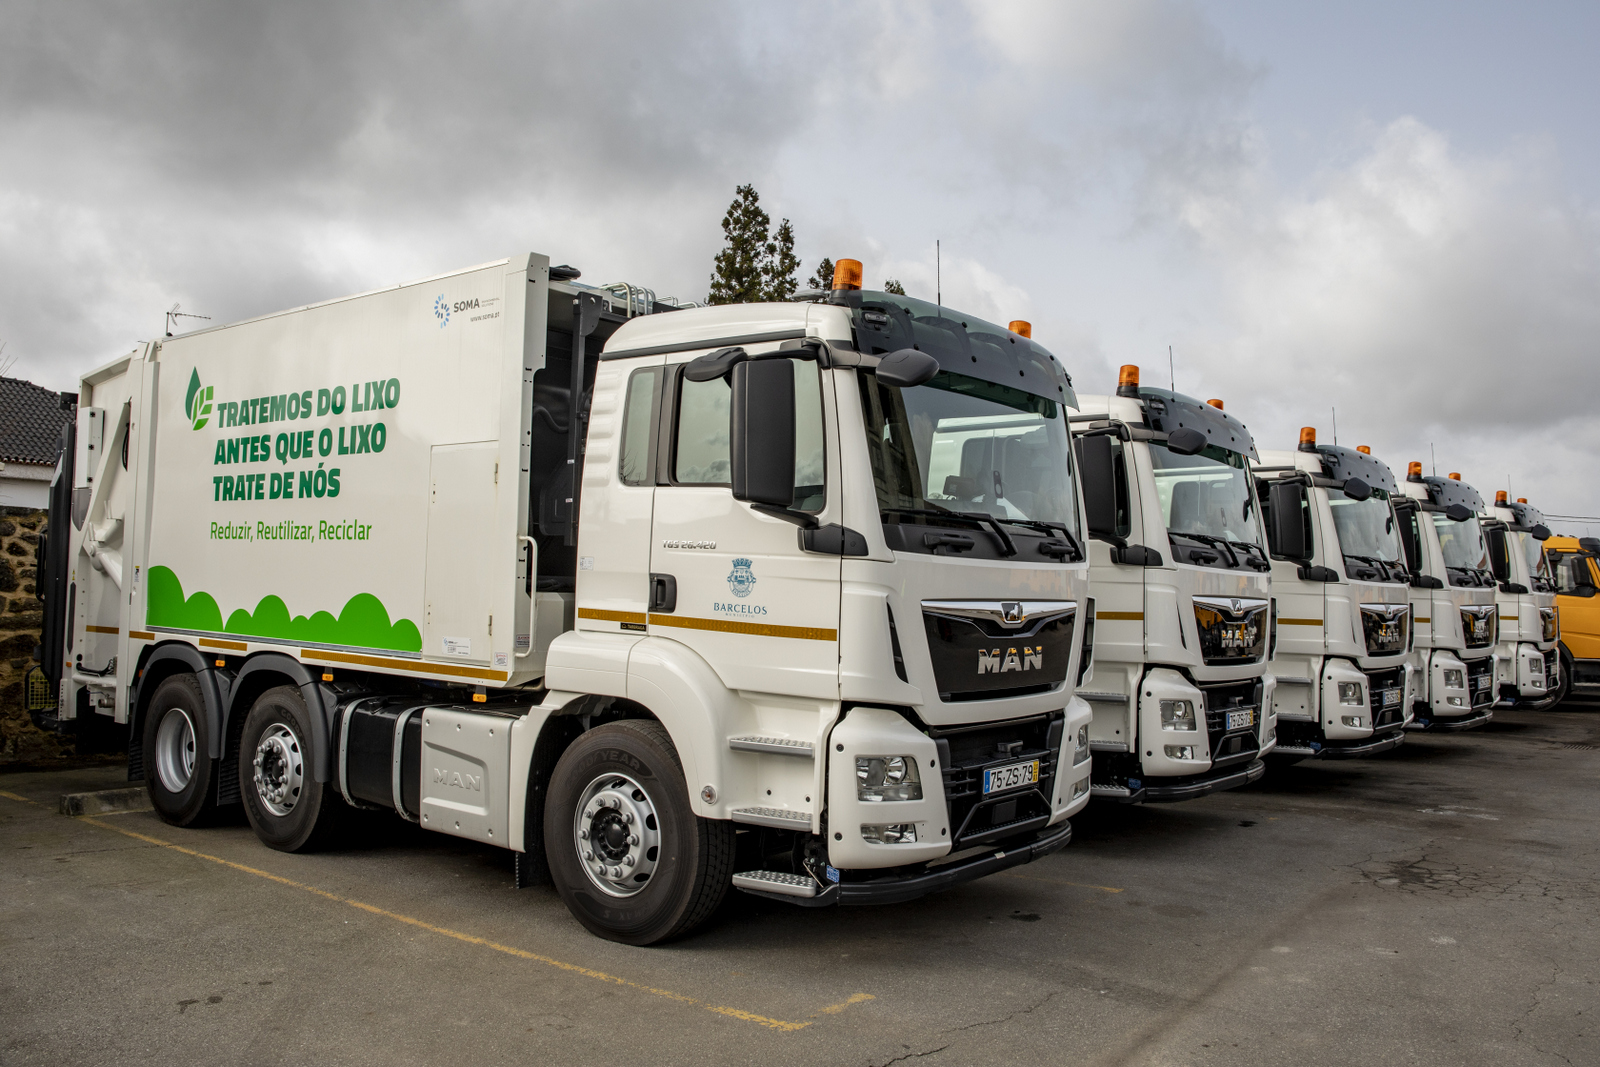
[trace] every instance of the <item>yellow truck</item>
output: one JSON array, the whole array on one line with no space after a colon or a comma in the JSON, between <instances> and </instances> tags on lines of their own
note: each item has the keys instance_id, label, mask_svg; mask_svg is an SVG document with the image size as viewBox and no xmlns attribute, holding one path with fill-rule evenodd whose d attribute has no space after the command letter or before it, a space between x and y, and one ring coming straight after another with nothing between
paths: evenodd
<instances>
[{"instance_id":1,"label":"yellow truck","mask_svg":"<svg viewBox=\"0 0 1600 1067\"><path fill-rule=\"evenodd\" d=\"M1600 539L1551 536L1543 543L1557 590L1556 602L1559 626L1560 696L1600 697L1600 600L1595 596L1600 585L1600 569L1596 566L1600 555Z\"/></svg>"}]
</instances>

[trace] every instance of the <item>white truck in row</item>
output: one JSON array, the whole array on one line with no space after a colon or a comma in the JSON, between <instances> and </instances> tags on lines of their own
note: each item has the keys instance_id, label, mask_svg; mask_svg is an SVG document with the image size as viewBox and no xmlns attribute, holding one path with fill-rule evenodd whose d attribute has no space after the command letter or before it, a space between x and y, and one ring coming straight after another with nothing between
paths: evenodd
<instances>
[{"instance_id":1,"label":"white truck in row","mask_svg":"<svg viewBox=\"0 0 1600 1067\"><path fill-rule=\"evenodd\" d=\"M1266 770L1262 758L1275 746L1274 677L1268 670L1276 628L1271 605L1271 567L1251 469L1256 447L1247 428L1215 402L1139 385L1138 366L1126 365L1114 395L1080 396L1080 413L1072 417L1085 501L1095 608L1095 658L1092 675L1079 695L1092 705L1093 794L1125 803L1185 800L1256 781Z\"/></svg>"},{"instance_id":2,"label":"white truck in row","mask_svg":"<svg viewBox=\"0 0 1600 1067\"><path fill-rule=\"evenodd\" d=\"M1556 704L1562 695L1558 646L1559 632L1556 604L1556 586L1543 546L1551 535L1541 512L1524 501L1510 502L1508 490L1499 490L1492 508L1480 515L1488 545L1490 565L1496 581L1499 633L1499 642L1495 650L1497 707L1543 710Z\"/></svg>"},{"instance_id":3,"label":"white truck in row","mask_svg":"<svg viewBox=\"0 0 1600 1067\"><path fill-rule=\"evenodd\" d=\"M1411 688L1412 612L1408 594L1409 575L1393 503L1400 490L1390 468L1365 450L1317 443L1314 428L1306 427L1296 451L1263 451L1257 487L1265 504L1273 566L1272 581L1279 631L1271 668L1276 680L1277 747L1274 756L1284 761L1370 756L1399 746L1412 716L1408 694Z\"/></svg>"},{"instance_id":4,"label":"white truck in row","mask_svg":"<svg viewBox=\"0 0 1600 1067\"><path fill-rule=\"evenodd\" d=\"M674 310L633 288L591 289L541 255L522 255L417 282L149 343L83 377L73 443L61 466L42 588L59 590L45 668L59 680L62 717L109 715L130 731L130 769L169 823L197 825L220 806L241 803L260 840L283 851L318 846L350 809L371 808L515 852L518 885L551 880L576 918L599 936L641 945L686 933L713 911L729 887L807 906L901 901L1059 850L1091 792L1090 708L1073 691L1090 664L1089 561L1069 438L1072 381L1052 354L1017 332L913 298L859 290L859 264L843 263L835 290L807 301ZM1152 630L1176 652L1187 640L1225 719L1163 767L1208 767L1220 742L1244 774L1259 752L1260 665L1223 666L1264 647L1266 621L1251 608L1231 624L1227 598L1265 599L1258 535L1181 565L1183 592L1150 584ZM1248 486L1237 441L1214 460L1173 456L1171 465ZM1175 632L1192 594L1223 599L1210 630ZM1150 716L1174 696L1202 715L1197 693L1173 672Z\"/></svg>"}]
</instances>

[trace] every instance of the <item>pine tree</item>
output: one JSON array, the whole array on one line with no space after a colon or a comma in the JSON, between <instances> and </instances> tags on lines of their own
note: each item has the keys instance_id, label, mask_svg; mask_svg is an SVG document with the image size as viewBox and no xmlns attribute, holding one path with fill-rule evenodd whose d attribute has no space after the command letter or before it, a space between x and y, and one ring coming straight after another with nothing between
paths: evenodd
<instances>
[{"instance_id":1,"label":"pine tree","mask_svg":"<svg viewBox=\"0 0 1600 1067\"><path fill-rule=\"evenodd\" d=\"M890 294L905 296L906 292L902 284L896 279L889 279L884 282L883 291Z\"/></svg>"},{"instance_id":2,"label":"pine tree","mask_svg":"<svg viewBox=\"0 0 1600 1067\"><path fill-rule=\"evenodd\" d=\"M769 235L770 217L759 207L759 195L751 185L740 185L722 223L727 243L715 258L708 302L712 305L757 302L764 298L767 281L770 239Z\"/></svg>"},{"instance_id":3,"label":"pine tree","mask_svg":"<svg viewBox=\"0 0 1600 1067\"><path fill-rule=\"evenodd\" d=\"M768 246L768 257L764 267L766 282L766 300L785 301L792 299L798 287L796 273L800 265L798 257L794 253L794 235L790 220L783 219L772 242Z\"/></svg>"},{"instance_id":4,"label":"pine tree","mask_svg":"<svg viewBox=\"0 0 1600 1067\"><path fill-rule=\"evenodd\" d=\"M835 266L830 257L823 257L815 272L807 281L808 288L825 291L831 290Z\"/></svg>"}]
</instances>

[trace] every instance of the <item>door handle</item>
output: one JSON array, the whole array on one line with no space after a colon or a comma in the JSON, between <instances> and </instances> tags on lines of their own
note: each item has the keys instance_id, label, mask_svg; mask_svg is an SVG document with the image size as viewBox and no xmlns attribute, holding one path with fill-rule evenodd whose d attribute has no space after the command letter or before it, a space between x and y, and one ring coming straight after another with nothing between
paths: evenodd
<instances>
[{"instance_id":1,"label":"door handle","mask_svg":"<svg viewBox=\"0 0 1600 1067\"><path fill-rule=\"evenodd\" d=\"M677 590L675 577L669 574L651 573L650 584L649 611L655 612L670 613L675 611Z\"/></svg>"}]
</instances>

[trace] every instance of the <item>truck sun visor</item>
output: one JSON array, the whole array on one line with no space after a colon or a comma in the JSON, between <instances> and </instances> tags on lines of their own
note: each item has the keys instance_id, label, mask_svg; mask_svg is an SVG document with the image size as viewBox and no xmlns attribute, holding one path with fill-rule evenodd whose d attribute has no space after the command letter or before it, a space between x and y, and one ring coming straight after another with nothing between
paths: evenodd
<instances>
[{"instance_id":1,"label":"truck sun visor","mask_svg":"<svg viewBox=\"0 0 1600 1067\"><path fill-rule=\"evenodd\" d=\"M1144 401L1148 421L1152 430L1169 434L1178 429L1193 429L1205 435L1211 445L1237 452L1259 460L1252 436L1244 424L1224 411L1192 397L1151 387L1140 387L1139 396Z\"/></svg>"},{"instance_id":2,"label":"truck sun visor","mask_svg":"<svg viewBox=\"0 0 1600 1067\"><path fill-rule=\"evenodd\" d=\"M1474 514L1480 514L1486 507L1479 492L1469 484L1453 479L1436 476L1424 476L1423 481L1428 488L1430 503L1443 507L1460 504Z\"/></svg>"},{"instance_id":3,"label":"truck sun visor","mask_svg":"<svg viewBox=\"0 0 1600 1067\"><path fill-rule=\"evenodd\" d=\"M1329 445L1318 445L1317 450L1322 456L1324 475L1336 481L1345 481L1352 478L1358 478L1371 488L1381 490L1391 495L1398 494L1398 485L1390 468L1382 461L1370 455L1345 446Z\"/></svg>"}]
</instances>

